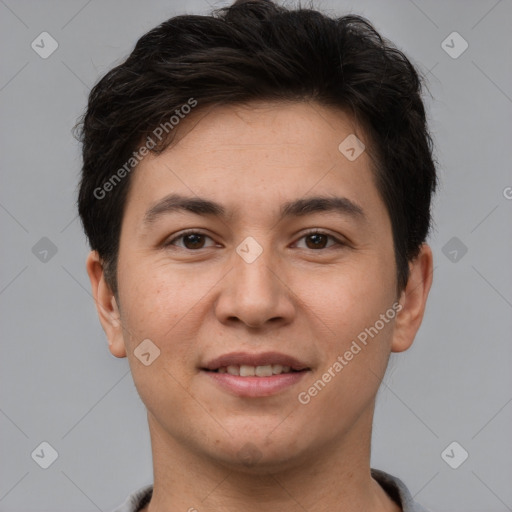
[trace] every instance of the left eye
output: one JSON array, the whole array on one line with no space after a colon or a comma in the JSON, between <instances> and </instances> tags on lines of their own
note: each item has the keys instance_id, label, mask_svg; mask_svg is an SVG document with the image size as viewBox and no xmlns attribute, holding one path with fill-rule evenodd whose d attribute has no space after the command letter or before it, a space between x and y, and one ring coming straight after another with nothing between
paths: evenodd
<instances>
[{"instance_id":1,"label":"left eye","mask_svg":"<svg viewBox=\"0 0 512 512\"><path fill-rule=\"evenodd\" d=\"M331 235L321 232L311 232L302 236L299 240L306 239L306 248L315 250L328 248L334 245L343 245L341 242ZM327 245L329 239L334 242L330 245Z\"/></svg>"},{"instance_id":2,"label":"left eye","mask_svg":"<svg viewBox=\"0 0 512 512\"><path fill-rule=\"evenodd\" d=\"M215 246L215 242L208 236L199 232L187 232L189 233L184 233L174 238L164 245L169 246L174 245L185 249L194 250ZM334 245L342 245L344 244L331 235L321 232L311 232L302 236L299 240L305 240L305 247L300 247L298 248L303 248L315 250L328 248ZM209 246L205 245L207 238L212 242ZM182 240L181 244L175 243ZM299 246L298 241L295 246ZM331 245L328 245L330 239Z\"/></svg>"}]
</instances>

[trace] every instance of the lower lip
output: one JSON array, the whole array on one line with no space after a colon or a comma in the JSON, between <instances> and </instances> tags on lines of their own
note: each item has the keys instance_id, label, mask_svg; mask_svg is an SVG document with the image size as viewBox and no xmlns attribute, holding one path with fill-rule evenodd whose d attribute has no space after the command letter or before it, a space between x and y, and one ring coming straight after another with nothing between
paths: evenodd
<instances>
[{"instance_id":1,"label":"lower lip","mask_svg":"<svg viewBox=\"0 0 512 512\"><path fill-rule=\"evenodd\" d=\"M261 397L270 396L275 394L298 383L308 372L308 370L269 376L271 377L243 377L210 371L202 370L202 372L208 376L223 389L235 395L242 397Z\"/></svg>"}]
</instances>

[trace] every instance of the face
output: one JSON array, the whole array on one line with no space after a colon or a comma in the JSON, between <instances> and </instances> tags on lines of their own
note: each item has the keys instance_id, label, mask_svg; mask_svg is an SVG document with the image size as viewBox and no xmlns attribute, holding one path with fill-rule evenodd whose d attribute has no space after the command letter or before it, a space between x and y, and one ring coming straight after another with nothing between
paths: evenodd
<instances>
[{"instance_id":1,"label":"face","mask_svg":"<svg viewBox=\"0 0 512 512\"><path fill-rule=\"evenodd\" d=\"M120 323L102 318L114 355L128 357L136 387L147 408L151 427L164 437L198 454L229 465L244 464L256 459L265 467L284 465L339 449L353 433L368 432L378 388L391 351L405 349L419 324L401 326L405 296L397 297L395 260L390 219L374 182L368 150L353 161L339 150L340 143L353 133L369 147L369 142L344 113L313 104L298 103L219 107L182 122L179 141L159 156L147 155L133 174L121 230L118 266L118 303L111 302ZM89 275L94 275L90 258Z\"/></svg>"}]
</instances>

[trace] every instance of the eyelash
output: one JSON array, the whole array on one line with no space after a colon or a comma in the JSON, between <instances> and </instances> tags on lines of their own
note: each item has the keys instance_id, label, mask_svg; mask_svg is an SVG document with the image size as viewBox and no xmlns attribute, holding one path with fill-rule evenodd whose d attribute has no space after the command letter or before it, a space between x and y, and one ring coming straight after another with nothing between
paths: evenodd
<instances>
[{"instance_id":1,"label":"eyelash","mask_svg":"<svg viewBox=\"0 0 512 512\"><path fill-rule=\"evenodd\" d=\"M319 251L329 249L336 246L346 246L347 244L330 234L321 230L317 229L312 229L302 235L299 239L300 240L308 236L315 235L323 235L336 242L332 245L324 248L316 249L309 249L315 251ZM183 232L169 241L164 243L164 247L167 247L175 245L174 242L187 236L191 234L197 234L211 239L212 238L198 230L191 229ZM203 247L196 249L189 249L185 247L179 247L188 251L196 252L206 248Z\"/></svg>"}]
</instances>

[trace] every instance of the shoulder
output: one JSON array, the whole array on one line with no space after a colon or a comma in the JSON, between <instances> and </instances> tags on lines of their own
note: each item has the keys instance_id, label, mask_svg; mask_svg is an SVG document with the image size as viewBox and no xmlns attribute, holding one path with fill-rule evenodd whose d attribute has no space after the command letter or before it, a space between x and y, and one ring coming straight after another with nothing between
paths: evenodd
<instances>
[{"instance_id":1,"label":"shoulder","mask_svg":"<svg viewBox=\"0 0 512 512\"><path fill-rule=\"evenodd\" d=\"M394 500L401 505L403 512L432 512L427 509L416 502L414 500L410 492L404 483L398 478L383 471L371 468L371 474L372 476L388 494Z\"/></svg>"},{"instance_id":2,"label":"shoulder","mask_svg":"<svg viewBox=\"0 0 512 512\"><path fill-rule=\"evenodd\" d=\"M389 495L393 499L400 504L404 512L432 512L415 502L410 492L402 480L381 470L373 469L371 471L372 476L383 488ZM150 502L154 485L147 485L131 493L121 505L111 512L137 512Z\"/></svg>"},{"instance_id":3,"label":"shoulder","mask_svg":"<svg viewBox=\"0 0 512 512\"><path fill-rule=\"evenodd\" d=\"M123 503L113 510L111 512L137 512L143 508L150 500L152 495L153 489L153 485L147 485L130 494Z\"/></svg>"}]
</instances>

